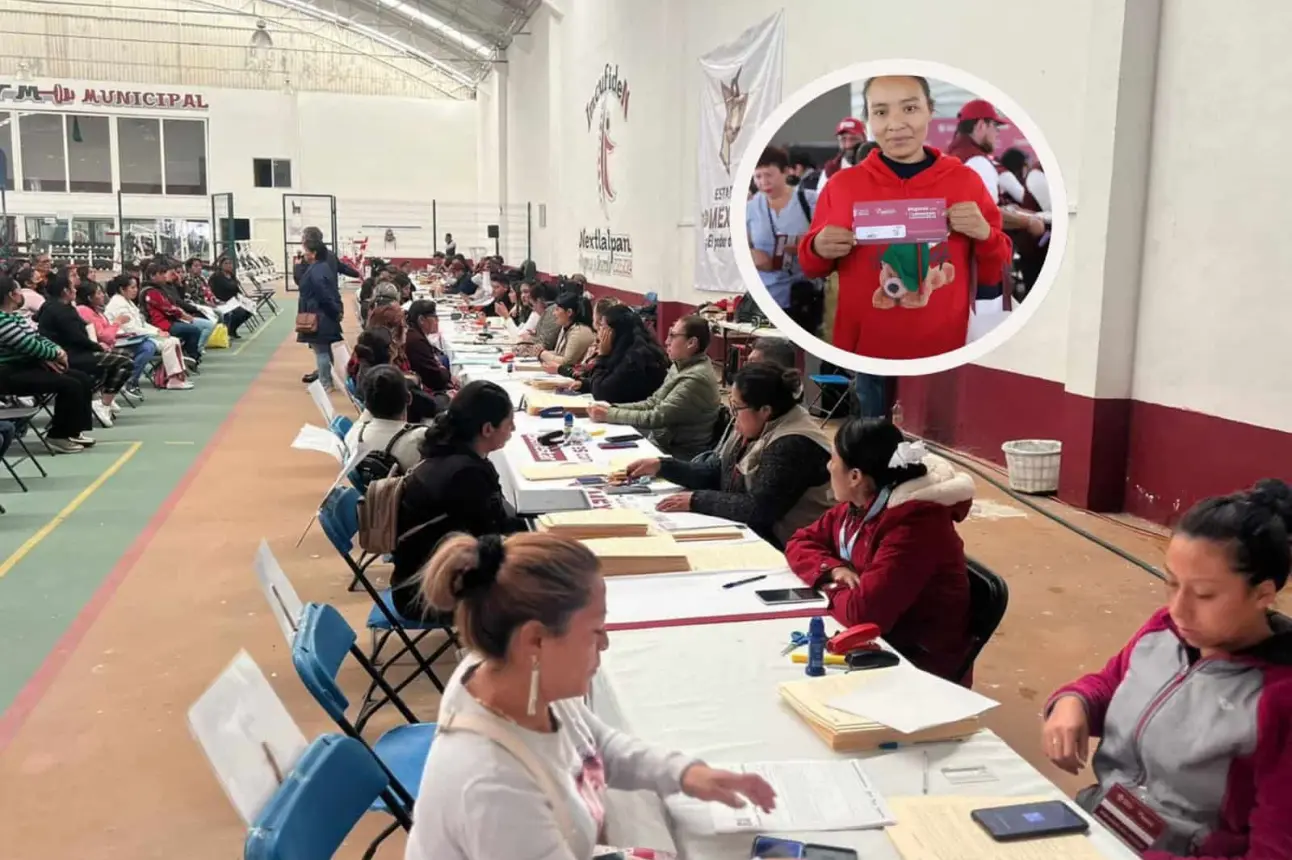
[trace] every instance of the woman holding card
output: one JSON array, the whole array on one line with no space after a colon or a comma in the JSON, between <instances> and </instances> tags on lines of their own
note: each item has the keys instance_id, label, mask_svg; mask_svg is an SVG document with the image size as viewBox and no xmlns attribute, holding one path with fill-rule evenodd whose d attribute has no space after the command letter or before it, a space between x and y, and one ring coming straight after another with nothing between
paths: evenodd
<instances>
[{"instance_id":1,"label":"woman holding card","mask_svg":"<svg viewBox=\"0 0 1292 860\"><path fill-rule=\"evenodd\" d=\"M1012 246L1002 227L1000 212L975 170L925 144L933 109L927 81L920 77L896 76L871 78L865 85L867 123L878 146L863 162L834 176L819 195L812 225L799 244L799 261L806 277L822 278L837 270L840 286L832 342L838 347L860 355L884 359L911 359L935 356L963 347L967 343L970 314L977 298L998 296L1012 257Z\"/></svg>"},{"instance_id":2,"label":"woman holding card","mask_svg":"<svg viewBox=\"0 0 1292 860\"><path fill-rule=\"evenodd\" d=\"M1047 705L1043 737L1044 753L1059 767L1075 775L1086 765L1090 735L1101 737L1092 762L1096 783L1077 795L1078 802L1148 860L1169 860L1177 857L1292 858L1292 621L1274 611L1276 598L1292 570L1292 486L1271 478L1246 491L1198 502L1182 519L1166 550L1167 603L1104 668L1058 690Z\"/></svg>"}]
</instances>

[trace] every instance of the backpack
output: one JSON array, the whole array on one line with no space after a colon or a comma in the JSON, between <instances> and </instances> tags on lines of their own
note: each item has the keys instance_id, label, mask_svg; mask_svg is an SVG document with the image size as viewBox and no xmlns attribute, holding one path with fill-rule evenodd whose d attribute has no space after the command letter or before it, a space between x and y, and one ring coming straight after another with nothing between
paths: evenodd
<instances>
[{"instance_id":1,"label":"backpack","mask_svg":"<svg viewBox=\"0 0 1292 860\"><path fill-rule=\"evenodd\" d=\"M370 483L358 504L358 544L367 553L382 556L392 553L407 538L449 518L447 513L441 514L402 533L398 532L398 520L402 497L403 484L409 475L405 474L379 478Z\"/></svg>"},{"instance_id":2,"label":"backpack","mask_svg":"<svg viewBox=\"0 0 1292 860\"><path fill-rule=\"evenodd\" d=\"M383 450L368 452L354 467L351 474L351 482L363 493L374 481L397 475L402 471L402 467L392 453L393 448L403 436L414 429L414 425L405 424L389 441ZM364 432L369 425L365 423L360 426L357 442L361 444Z\"/></svg>"}]
</instances>

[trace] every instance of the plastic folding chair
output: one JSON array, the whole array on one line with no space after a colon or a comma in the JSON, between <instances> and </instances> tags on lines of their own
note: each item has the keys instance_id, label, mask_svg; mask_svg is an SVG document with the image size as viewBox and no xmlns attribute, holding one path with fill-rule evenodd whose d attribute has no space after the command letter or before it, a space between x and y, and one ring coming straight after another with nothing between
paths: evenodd
<instances>
[{"instance_id":1,"label":"plastic folding chair","mask_svg":"<svg viewBox=\"0 0 1292 860\"><path fill-rule=\"evenodd\" d=\"M426 759L437 730L436 724L419 722L408 707L356 645L357 634L334 607L312 603L305 606L293 644L293 663L302 682L323 709L336 723L343 733L368 747L392 779L391 788L405 810L412 811ZM385 701L377 705L362 705L353 723L348 717L349 701L336 680L347 654L355 659L385 696ZM388 730L369 745L360 732L369 718L385 702L393 704L407 722Z\"/></svg>"},{"instance_id":2,"label":"plastic folding chair","mask_svg":"<svg viewBox=\"0 0 1292 860\"><path fill-rule=\"evenodd\" d=\"M820 402L827 391L831 391L841 388L845 389L828 412L819 421L819 426L823 427L848 400L848 394L853 384L853 379L840 374L813 374L808 377L817 387L816 395L808 407L809 414L817 409Z\"/></svg>"},{"instance_id":3,"label":"plastic folding chair","mask_svg":"<svg viewBox=\"0 0 1292 860\"><path fill-rule=\"evenodd\" d=\"M244 844L244 859L249 860L330 860L361 818L371 810L394 815L396 822L383 831L363 855L364 860L370 860L383 840L397 828L411 829L411 817L392 791L392 779L381 764L362 743L344 735L328 734L315 738L249 827Z\"/></svg>"},{"instance_id":4,"label":"plastic folding chair","mask_svg":"<svg viewBox=\"0 0 1292 860\"><path fill-rule=\"evenodd\" d=\"M29 492L28 487L16 471L16 466L26 462L31 462L42 477L48 477L47 473L28 447L23 438L28 429L36 432L31 422L38 410L34 407L15 407L11 408L0 408L0 421L7 421L13 424L15 429L13 444L18 446L23 451L23 456L15 460L10 460L7 454L0 458L0 462L12 478L16 481L23 492Z\"/></svg>"},{"instance_id":5,"label":"plastic folding chair","mask_svg":"<svg viewBox=\"0 0 1292 860\"><path fill-rule=\"evenodd\" d=\"M972 559L966 559L970 588L970 650L957 677L965 677L973 667L975 661L1003 618L1007 608L1009 596L1008 586L1004 579L979 562Z\"/></svg>"},{"instance_id":6,"label":"plastic folding chair","mask_svg":"<svg viewBox=\"0 0 1292 860\"><path fill-rule=\"evenodd\" d=\"M380 557L360 551L359 559L354 558L354 539L358 532L358 492L352 487L337 486L329 493L318 513L319 524L333 546L352 573L351 591L357 583L373 601L366 625L373 638L371 660L385 670L406 653L412 656L419 668L441 693L445 688L431 667L432 663L450 650L460 647L449 617L411 619L403 617L393 603L391 589L377 590L367 575L367 570ZM416 646L433 630L445 633L445 641L426 659ZM402 648L386 661L381 658L382 651L392 634L401 641ZM395 687L398 691L417 677L415 673Z\"/></svg>"},{"instance_id":7,"label":"plastic folding chair","mask_svg":"<svg viewBox=\"0 0 1292 860\"><path fill-rule=\"evenodd\" d=\"M353 425L353 421L348 416L342 415L337 415L332 421L329 428L335 435L344 440Z\"/></svg>"}]
</instances>

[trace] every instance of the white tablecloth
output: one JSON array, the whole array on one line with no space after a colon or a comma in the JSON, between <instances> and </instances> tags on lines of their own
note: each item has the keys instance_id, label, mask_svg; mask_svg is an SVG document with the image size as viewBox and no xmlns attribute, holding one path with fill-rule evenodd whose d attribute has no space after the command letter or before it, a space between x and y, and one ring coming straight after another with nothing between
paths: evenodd
<instances>
[{"instance_id":1,"label":"white tablecloth","mask_svg":"<svg viewBox=\"0 0 1292 860\"><path fill-rule=\"evenodd\" d=\"M778 698L777 683L802 678L804 669L780 654L792 631L805 629L802 620L770 620L615 633L592 687L592 708L607 723L656 745L687 752L714 764L763 761L813 760L839 757ZM921 745L867 756L866 771L879 790L889 798L922 793L925 754L929 756L929 794L996 797L1052 796L1064 800L1064 795L992 732L983 731L963 742ZM709 809L685 798L671 798L666 805L651 794L612 792L608 808L608 836L612 844L674 850L689 858L748 859L753 835L713 835ZM854 848L863 860L901 860L882 830L783 835L819 843ZM1094 821L1090 835L1098 850L1110 860L1134 860L1134 855ZM942 773L943 768L986 767L996 779L968 785L952 785Z\"/></svg>"}]
</instances>

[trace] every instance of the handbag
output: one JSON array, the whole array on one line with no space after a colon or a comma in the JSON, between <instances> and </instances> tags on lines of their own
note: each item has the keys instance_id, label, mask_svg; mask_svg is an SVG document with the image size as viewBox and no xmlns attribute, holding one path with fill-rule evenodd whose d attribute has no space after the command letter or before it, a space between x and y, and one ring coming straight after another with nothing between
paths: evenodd
<instances>
[{"instance_id":1,"label":"handbag","mask_svg":"<svg viewBox=\"0 0 1292 860\"><path fill-rule=\"evenodd\" d=\"M311 312L297 313L295 324L295 330L297 334L315 334L318 330L318 314Z\"/></svg>"}]
</instances>

